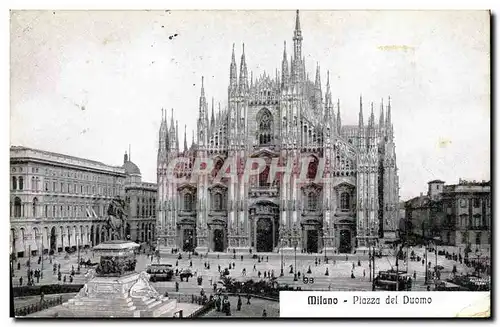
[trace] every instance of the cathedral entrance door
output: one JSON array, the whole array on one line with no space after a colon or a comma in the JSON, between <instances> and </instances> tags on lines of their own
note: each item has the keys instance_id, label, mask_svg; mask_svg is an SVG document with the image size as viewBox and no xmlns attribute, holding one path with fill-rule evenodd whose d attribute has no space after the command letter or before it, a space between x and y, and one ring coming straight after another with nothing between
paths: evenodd
<instances>
[{"instance_id":1,"label":"cathedral entrance door","mask_svg":"<svg viewBox=\"0 0 500 327\"><path fill-rule=\"evenodd\" d=\"M343 229L344 230L340 230L339 249L339 253L350 253L352 248L351 243L351 233L349 230Z\"/></svg>"},{"instance_id":2,"label":"cathedral entrance door","mask_svg":"<svg viewBox=\"0 0 500 327\"><path fill-rule=\"evenodd\" d=\"M312 229L314 230L307 230L307 247L306 249L308 253L317 253L318 251L318 230L316 229Z\"/></svg>"},{"instance_id":3,"label":"cathedral entrance door","mask_svg":"<svg viewBox=\"0 0 500 327\"><path fill-rule=\"evenodd\" d=\"M273 252L273 233L272 222L271 218L260 218L257 220L256 233L256 248L257 252Z\"/></svg>"},{"instance_id":4,"label":"cathedral entrance door","mask_svg":"<svg viewBox=\"0 0 500 327\"><path fill-rule=\"evenodd\" d=\"M182 250L190 252L194 250L194 229L184 229L183 232L183 241Z\"/></svg>"},{"instance_id":5,"label":"cathedral entrance door","mask_svg":"<svg viewBox=\"0 0 500 327\"><path fill-rule=\"evenodd\" d=\"M213 232L213 236L214 252L223 252L224 250L224 233L222 229L215 229Z\"/></svg>"}]
</instances>

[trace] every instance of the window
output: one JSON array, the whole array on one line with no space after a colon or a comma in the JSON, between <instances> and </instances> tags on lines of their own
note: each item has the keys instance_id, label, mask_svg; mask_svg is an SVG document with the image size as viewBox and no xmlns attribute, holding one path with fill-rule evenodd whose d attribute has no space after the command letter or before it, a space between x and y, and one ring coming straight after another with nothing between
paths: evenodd
<instances>
[{"instance_id":1,"label":"window","mask_svg":"<svg viewBox=\"0 0 500 327\"><path fill-rule=\"evenodd\" d=\"M14 200L14 217L21 217L21 213L22 203L20 198L18 197L17 196Z\"/></svg>"},{"instance_id":2,"label":"window","mask_svg":"<svg viewBox=\"0 0 500 327\"><path fill-rule=\"evenodd\" d=\"M317 195L313 192L311 191L308 195L308 199L307 204L308 202L308 210L313 211L315 211L317 208Z\"/></svg>"},{"instance_id":3,"label":"window","mask_svg":"<svg viewBox=\"0 0 500 327\"><path fill-rule=\"evenodd\" d=\"M56 182L53 182L52 187L52 192L55 192L56 190Z\"/></svg>"},{"instance_id":4,"label":"window","mask_svg":"<svg viewBox=\"0 0 500 327\"><path fill-rule=\"evenodd\" d=\"M191 211L192 209L192 204L193 200L192 195L191 193L188 193L184 194L184 210L187 211Z\"/></svg>"},{"instance_id":5,"label":"window","mask_svg":"<svg viewBox=\"0 0 500 327\"><path fill-rule=\"evenodd\" d=\"M19 177L19 190L23 190L24 185L23 184L23 177L21 177L23 176Z\"/></svg>"},{"instance_id":6,"label":"window","mask_svg":"<svg viewBox=\"0 0 500 327\"><path fill-rule=\"evenodd\" d=\"M32 191L36 191L35 178L36 177L32 177L31 180L31 189Z\"/></svg>"},{"instance_id":7,"label":"window","mask_svg":"<svg viewBox=\"0 0 500 327\"><path fill-rule=\"evenodd\" d=\"M12 189L15 190L17 189L17 179L14 175L12 178Z\"/></svg>"},{"instance_id":8,"label":"window","mask_svg":"<svg viewBox=\"0 0 500 327\"><path fill-rule=\"evenodd\" d=\"M350 203L349 194L346 192L344 192L342 193L341 194L340 200L341 204L341 210L344 211L349 211L350 207Z\"/></svg>"},{"instance_id":9,"label":"window","mask_svg":"<svg viewBox=\"0 0 500 327\"><path fill-rule=\"evenodd\" d=\"M49 187L48 184L49 186L48 182L45 182L45 191L49 191Z\"/></svg>"},{"instance_id":10,"label":"window","mask_svg":"<svg viewBox=\"0 0 500 327\"><path fill-rule=\"evenodd\" d=\"M460 202L460 206L462 207L466 207L467 203L467 200L465 199L461 199Z\"/></svg>"},{"instance_id":11,"label":"window","mask_svg":"<svg viewBox=\"0 0 500 327\"><path fill-rule=\"evenodd\" d=\"M217 211L221 211L222 209L222 194L220 193L215 193L214 196L214 210Z\"/></svg>"},{"instance_id":12,"label":"window","mask_svg":"<svg viewBox=\"0 0 500 327\"><path fill-rule=\"evenodd\" d=\"M473 204L474 208L479 208L480 206L480 199L478 198L474 198L473 200Z\"/></svg>"},{"instance_id":13,"label":"window","mask_svg":"<svg viewBox=\"0 0 500 327\"><path fill-rule=\"evenodd\" d=\"M44 207L44 216L47 217L48 217L48 207L46 204Z\"/></svg>"},{"instance_id":14,"label":"window","mask_svg":"<svg viewBox=\"0 0 500 327\"><path fill-rule=\"evenodd\" d=\"M260 145L266 145L271 143L272 137L272 118L271 114L268 109L263 109L261 112L260 118L258 123L259 123L258 141Z\"/></svg>"},{"instance_id":15,"label":"window","mask_svg":"<svg viewBox=\"0 0 500 327\"><path fill-rule=\"evenodd\" d=\"M37 198L35 198L34 197L32 206L33 212L33 217L37 217L37 214L36 210L38 202Z\"/></svg>"}]
</instances>

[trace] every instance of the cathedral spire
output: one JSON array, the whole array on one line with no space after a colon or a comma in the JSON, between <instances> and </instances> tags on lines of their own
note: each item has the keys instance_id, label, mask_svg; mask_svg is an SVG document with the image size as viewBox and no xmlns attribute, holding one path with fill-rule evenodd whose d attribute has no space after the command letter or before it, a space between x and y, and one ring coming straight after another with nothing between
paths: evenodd
<instances>
[{"instance_id":1,"label":"cathedral spire","mask_svg":"<svg viewBox=\"0 0 500 327\"><path fill-rule=\"evenodd\" d=\"M173 108L171 109L171 113L170 132L171 134L175 133L174 119Z\"/></svg>"},{"instance_id":2,"label":"cathedral spire","mask_svg":"<svg viewBox=\"0 0 500 327\"><path fill-rule=\"evenodd\" d=\"M210 128L213 129L215 125L215 121L214 108L214 97L212 97L211 115Z\"/></svg>"},{"instance_id":3,"label":"cathedral spire","mask_svg":"<svg viewBox=\"0 0 500 327\"><path fill-rule=\"evenodd\" d=\"M296 18L295 27L295 31L300 31L300 25L299 10L296 10Z\"/></svg>"},{"instance_id":4,"label":"cathedral spire","mask_svg":"<svg viewBox=\"0 0 500 327\"><path fill-rule=\"evenodd\" d=\"M187 142L187 125L185 125L184 138L184 152L187 152L188 147Z\"/></svg>"},{"instance_id":5,"label":"cathedral spire","mask_svg":"<svg viewBox=\"0 0 500 327\"><path fill-rule=\"evenodd\" d=\"M321 91L321 86L320 71L320 67L319 63L317 63L316 72L315 83L315 87L316 89L320 89Z\"/></svg>"},{"instance_id":6,"label":"cathedral spire","mask_svg":"<svg viewBox=\"0 0 500 327\"><path fill-rule=\"evenodd\" d=\"M360 129L364 126L363 117L363 110L362 99L362 95L360 95L360 106L359 110L358 125Z\"/></svg>"},{"instance_id":7,"label":"cathedral spire","mask_svg":"<svg viewBox=\"0 0 500 327\"><path fill-rule=\"evenodd\" d=\"M340 101L338 98L337 105L337 129L339 134L340 134L341 126L342 126L341 122L340 109Z\"/></svg>"},{"instance_id":8,"label":"cathedral spire","mask_svg":"<svg viewBox=\"0 0 500 327\"><path fill-rule=\"evenodd\" d=\"M199 102L200 115L203 108L206 101L205 95L204 82L204 76L202 76L201 83L201 93L199 101ZM201 114L200 117L202 117Z\"/></svg>"},{"instance_id":9,"label":"cathedral spire","mask_svg":"<svg viewBox=\"0 0 500 327\"><path fill-rule=\"evenodd\" d=\"M243 42L242 49L242 53L240 67L240 78L239 82L240 92L246 92L248 89L248 77L246 61L245 56L245 47Z\"/></svg>"},{"instance_id":10,"label":"cathedral spire","mask_svg":"<svg viewBox=\"0 0 500 327\"><path fill-rule=\"evenodd\" d=\"M386 123L386 127L390 127L392 123L391 118L391 99L389 95L387 109Z\"/></svg>"},{"instance_id":11,"label":"cathedral spire","mask_svg":"<svg viewBox=\"0 0 500 327\"><path fill-rule=\"evenodd\" d=\"M179 138L178 125L178 121L176 121L175 134L175 141L176 149L178 152L179 148Z\"/></svg>"},{"instance_id":12,"label":"cathedral spire","mask_svg":"<svg viewBox=\"0 0 500 327\"><path fill-rule=\"evenodd\" d=\"M195 132L193 128L192 133L192 145L194 148L195 142Z\"/></svg>"},{"instance_id":13,"label":"cathedral spire","mask_svg":"<svg viewBox=\"0 0 500 327\"><path fill-rule=\"evenodd\" d=\"M230 80L229 89L230 91L234 91L236 89L237 85L237 68L236 64L234 46L234 42L233 44L232 51L232 55L230 67Z\"/></svg>"},{"instance_id":14,"label":"cathedral spire","mask_svg":"<svg viewBox=\"0 0 500 327\"><path fill-rule=\"evenodd\" d=\"M383 128L384 126L384 107L383 98L381 98L380 114L379 123L379 128Z\"/></svg>"},{"instance_id":15,"label":"cathedral spire","mask_svg":"<svg viewBox=\"0 0 500 327\"><path fill-rule=\"evenodd\" d=\"M374 127L374 105L372 101L371 103L371 112L369 120L369 127L372 128Z\"/></svg>"}]
</instances>

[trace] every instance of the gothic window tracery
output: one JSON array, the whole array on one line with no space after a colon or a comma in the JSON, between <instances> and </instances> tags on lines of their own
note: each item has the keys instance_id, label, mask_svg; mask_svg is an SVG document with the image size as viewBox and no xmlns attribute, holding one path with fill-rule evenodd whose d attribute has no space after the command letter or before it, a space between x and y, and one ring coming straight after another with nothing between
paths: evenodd
<instances>
[{"instance_id":1,"label":"gothic window tracery","mask_svg":"<svg viewBox=\"0 0 500 327\"><path fill-rule=\"evenodd\" d=\"M190 193L185 193L184 196L184 210L187 211L192 211L193 199L192 194Z\"/></svg>"},{"instance_id":2,"label":"gothic window tracery","mask_svg":"<svg viewBox=\"0 0 500 327\"><path fill-rule=\"evenodd\" d=\"M341 206L341 210L344 211L348 211L350 207L350 203L349 194L348 192L342 192L340 198Z\"/></svg>"},{"instance_id":3,"label":"gothic window tracery","mask_svg":"<svg viewBox=\"0 0 500 327\"><path fill-rule=\"evenodd\" d=\"M262 145L266 145L271 143L272 139L272 117L270 112L266 109L262 109L260 116L259 122L259 129L258 136L259 144Z\"/></svg>"},{"instance_id":4,"label":"gothic window tracery","mask_svg":"<svg viewBox=\"0 0 500 327\"><path fill-rule=\"evenodd\" d=\"M317 194L313 191L312 191L308 193L307 202L308 206L307 207L309 211L315 211L317 208Z\"/></svg>"}]
</instances>

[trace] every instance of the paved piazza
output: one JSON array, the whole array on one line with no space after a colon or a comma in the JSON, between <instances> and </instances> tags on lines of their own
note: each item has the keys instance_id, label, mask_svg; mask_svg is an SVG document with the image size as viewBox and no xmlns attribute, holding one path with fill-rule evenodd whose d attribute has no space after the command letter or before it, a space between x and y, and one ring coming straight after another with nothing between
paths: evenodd
<instances>
[{"instance_id":1,"label":"paved piazza","mask_svg":"<svg viewBox=\"0 0 500 327\"><path fill-rule=\"evenodd\" d=\"M294 283L293 276L290 272L290 265L294 266L294 255L284 255L284 276L280 278L281 255L274 253L258 253L265 258L260 264L247 253L242 262L239 255L236 260L229 254L221 252L219 260L216 253L210 253L208 259L195 256L190 260L187 254L183 254L183 258L178 261L174 255L160 258L160 263L169 263L180 270L188 267L191 260L193 265L192 271L203 277L202 286L209 295L212 290L210 281L214 282L219 280L218 265L223 269L229 266L229 263L235 262L236 268L230 270L231 277L242 278L242 269L246 269L246 278L258 279L258 270L262 273L274 270L274 274L280 283L299 286L304 290L334 290L350 291L359 290L371 290L367 256L349 254L346 262L346 255L329 256L329 263L325 264L323 255L317 255L297 254L297 268L303 276L310 265L312 273L306 275L315 279L313 284L305 284L300 280ZM69 277L72 265L77 269L77 255L72 255L66 260L63 255L53 256L53 263L61 264L61 274L67 276L67 283L69 283ZM421 262L410 262L408 264L408 273L416 272L417 278L413 290L425 290L424 282L425 268ZM453 261L445 259L444 256L438 256L437 263L444 267L442 279L446 278L450 274L454 265L456 265L459 273L472 272L472 269ZM57 280L57 274L52 273L52 266L47 258L44 263L43 276L39 284L63 283ZM179 293L192 294L197 294L201 291L194 277L187 282L180 282ZM23 276L23 284L26 284L26 258L20 258L21 269L17 271L17 263L14 263L14 273L13 282L14 286L19 286L19 277ZM376 258L376 271L389 269L395 265L395 256ZM175 291L175 281L169 282L157 282L152 284L161 292L166 291L170 293ZM145 270L151 262L150 257L141 253L137 258L137 271ZM73 283L84 283L86 268L81 266L81 274L74 276ZM89 258L94 262L100 260L98 256L93 256L91 251L81 251L81 257L85 260ZM435 253L429 253L429 261L434 267L435 261ZM40 269L36 258L32 258L32 269ZM415 248L414 250L417 255L423 256L424 248ZM405 270L405 264L400 261L399 270ZM204 262L210 262L210 269L204 269ZM354 279L349 277L354 263ZM321 263L315 266L315 258L321 259ZM359 257L362 266L356 265ZM329 276L325 276L326 267L329 271ZM252 270L255 264L256 271ZM363 278L363 271L366 274ZM270 258L266 262L266 257Z\"/></svg>"}]
</instances>

